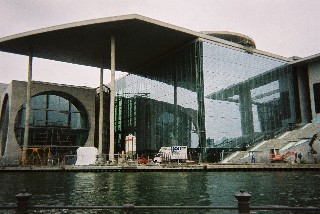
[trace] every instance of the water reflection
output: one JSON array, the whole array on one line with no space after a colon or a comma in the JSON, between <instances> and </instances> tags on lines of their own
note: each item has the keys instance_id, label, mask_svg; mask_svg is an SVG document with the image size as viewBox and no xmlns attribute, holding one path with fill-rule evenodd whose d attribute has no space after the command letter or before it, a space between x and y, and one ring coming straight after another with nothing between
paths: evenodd
<instances>
[{"instance_id":1,"label":"water reflection","mask_svg":"<svg viewBox=\"0 0 320 214\"><path fill-rule=\"evenodd\" d=\"M25 188L28 192L33 194L31 201L35 204L60 205L121 205L129 203L137 205L192 205L235 206L237 202L233 195L241 189L243 189L252 194L251 205L255 206L266 205L309 206L320 206L319 202L320 196L320 172L232 172L210 173L199 172L189 173L154 173L150 172L144 173L109 173L105 172L93 173L70 173L31 172L27 173L0 173L1 186L0 197L0 204L9 203L15 203L15 195ZM204 211L199 213L223 213L219 211L214 212ZM152 212L142 211L139 213L162 213L160 212ZM177 211L169 212L164 213L178 213ZM233 212L223 212L226 213L235 213Z\"/></svg>"}]
</instances>

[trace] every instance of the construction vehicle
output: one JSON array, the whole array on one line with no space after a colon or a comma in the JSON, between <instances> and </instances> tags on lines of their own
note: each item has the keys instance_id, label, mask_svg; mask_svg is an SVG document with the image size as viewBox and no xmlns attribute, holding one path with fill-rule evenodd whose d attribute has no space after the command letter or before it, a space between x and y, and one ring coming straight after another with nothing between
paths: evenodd
<instances>
[{"instance_id":1,"label":"construction vehicle","mask_svg":"<svg viewBox=\"0 0 320 214\"><path fill-rule=\"evenodd\" d=\"M174 146L170 147L161 147L159 151L153 160L155 163L170 162L184 162L188 159L187 150L187 146Z\"/></svg>"},{"instance_id":2,"label":"construction vehicle","mask_svg":"<svg viewBox=\"0 0 320 214\"><path fill-rule=\"evenodd\" d=\"M271 163L284 163L288 161L284 160L291 155L294 155L295 157L294 163L295 162L297 162L297 153L289 151L287 151L284 155L280 155L279 149L270 149L269 158L270 161L271 159Z\"/></svg>"},{"instance_id":3,"label":"construction vehicle","mask_svg":"<svg viewBox=\"0 0 320 214\"><path fill-rule=\"evenodd\" d=\"M138 160L138 164L148 164L149 163L149 159L144 157L138 157L137 162Z\"/></svg>"}]
</instances>

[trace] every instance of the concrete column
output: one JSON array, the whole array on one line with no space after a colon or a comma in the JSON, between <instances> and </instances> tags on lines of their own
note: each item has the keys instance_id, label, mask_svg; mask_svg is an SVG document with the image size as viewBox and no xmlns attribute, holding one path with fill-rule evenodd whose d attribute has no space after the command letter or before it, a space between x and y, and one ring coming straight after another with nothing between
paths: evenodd
<instances>
[{"instance_id":1,"label":"concrete column","mask_svg":"<svg viewBox=\"0 0 320 214\"><path fill-rule=\"evenodd\" d=\"M100 86L99 90L100 96L99 116L99 142L98 151L100 160L102 160L103 156L102 150L103 146L103 118L103 106L104 102L103 85L103 69L101 65L100 74Z\"/></svg>"},{"instance_id":2,"label":"concrete column","mask_svg":"<svg viewBox=\"0 0 320 214\"><path fill-rule=\"evenodd\" d=\"M311 122L311 117L310 94L308 78L308 72L307 68L302 68L298 67L297 69L298 85L300 106L301 116L301 122L303 123L307 123Z\"/></svg>"},{"instance_id":3,"label":"concrete column","mask_svg":"<svg viewBox=\"0 0 320 214\"><path fill-rule=\"evenodd\" d=\"M33 56L32 51L29 56L28 71L28 81L27 86L26 103L26 107L25 124L24 139L22 155L22 165L25 165L26 163L26 154L28 146L29 134L30 108L31 93L32 75L32 64Z\"/></svg>"},{"instance_id":4,"label":"concrete column","mask_svg":"<svg viewBox=\"0 0 320 214\"><path fill-rule=\"evenodd\" d=\"M115 93L115 37L113 36L111 36L111 73L110 92L110 137L109 156L109 160L112 161L114 160L114 111Z\"/></svg>"}]
</instances>

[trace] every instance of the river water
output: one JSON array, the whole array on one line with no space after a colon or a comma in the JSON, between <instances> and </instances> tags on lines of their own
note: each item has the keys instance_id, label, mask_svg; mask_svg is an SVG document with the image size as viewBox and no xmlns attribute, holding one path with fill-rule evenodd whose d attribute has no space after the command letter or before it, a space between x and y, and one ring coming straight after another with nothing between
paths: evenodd
<instances>
[{"instance_id":1,"label":"river water","mask_svg":"<svg viewBox=\"0 0 320 214\"><path fill-rule=\"evenodd\" d=\"M235 193L242 189L252 195L250 202L252 206L275 205L298 206L320 206L320 172L143 172L139 173L103 172L24 172L1 172L0 177L1 186L0 197L0 204L15 203L15 194L21 193L22 188L33 194L31 200L32 204L59 205L121 205L130 203L136 205L176 205L233 206L237 206L237 201L234 197ZM133 213L238 213L235 211L161 211L140 211ZM55 213L98 213L93 211L51 211ZM122 211L104 211L99 213L125 213ZM265 211L255 211L252 213L272 213ZM288 211L274 213L293 213Z\"/></svg>"}]
</instances>

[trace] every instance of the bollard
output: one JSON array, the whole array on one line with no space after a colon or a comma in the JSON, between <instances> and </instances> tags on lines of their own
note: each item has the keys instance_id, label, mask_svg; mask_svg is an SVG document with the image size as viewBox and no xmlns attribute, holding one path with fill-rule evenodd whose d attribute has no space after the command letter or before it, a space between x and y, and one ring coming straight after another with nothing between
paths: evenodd
<instances>
[{"instance_id":1,"label":"bollard","mask_svg":"<svg viewBox=\"0 0 320 214\"><path fill-rule=\"evenodd\" d=\"M235 194L234 197L238 200L238 204L239 214L250 214L250 209L249 205L250 203L249 201L251 197L251 195L245 192L243 191L245 190L240 190L240 192Z\"/></svg>"},{"instance_id":2,"label":"bollard","mask_svg":"<svg viewBox=\"0 0 320 214\"><path fill-rule=\"evenodd\" d=\"M134 208L134 205L132 204L124 204L123 207L124 211L125 210L127 214L130 214L132 210L133 212Z\"/></svg>"},{"instance_id":3,"label":"bollard","mask_svg":"<svg viewBox=\"0 0 320 214\"><path fill-rule=\"evenodd\" d=\"M32 194L27 193L26 190L23 190L22 192L16 195L17 202L17 206L16 213L19 214L27 214L28 212L28 200L31 198Z\"/></svg>"}]
</instances>

